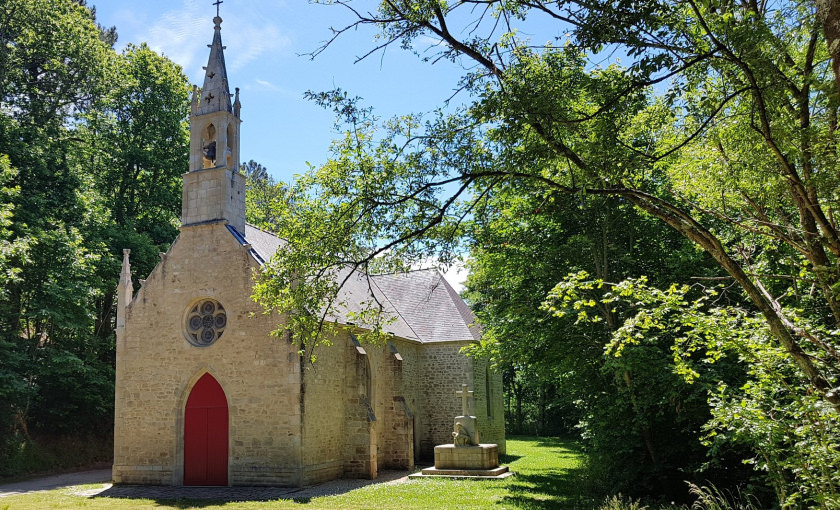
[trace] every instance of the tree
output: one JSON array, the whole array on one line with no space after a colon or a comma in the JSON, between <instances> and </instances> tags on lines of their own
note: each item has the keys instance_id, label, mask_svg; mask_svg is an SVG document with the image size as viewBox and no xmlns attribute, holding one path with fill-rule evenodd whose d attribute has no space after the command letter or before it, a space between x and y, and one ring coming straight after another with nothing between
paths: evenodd
<instances>
[{"instance_id":1,"label":"tree","mask_svg":"<svg viewBox=\"0 0 840 510\"><path fill-rule=\"evenodd\" d=\"M440 120L421 135L416 121L394 126L392 138L402 135L434 152L423 157L394 143L402 160L391 164L423 165L423 179L396 181L403 175L386 172L386 177L365 177L371 182L391 180L402 202L380 198L361 182L358 189L348 188L348 203L368 202L367 212L397 204L429 209L411 216L426 219L401 236L406 242L439 225L454 200L422 205L434 189L457 183L456 198L471 188L475 196L510 179L534 180L557 193L586 193L621 197L671 226L707 251L734 279L766 319L769 328L817 391L830 401L840 405L840 396L830 389L834 373L815 366L807 349L826 349L830 342L798 330L760 279L749 273L741 259L711 229L710 218L722 219L743 233L764 235L788 244L801 255L800 265L819 287L835 323L840 317L840 305L832 289L838 280L832 262L840 252L837 233L826 210L833 189L832 174L832 107L833 82L820 79L824 51L813 9L806 6L728 5L724 7L646 2L641 10L609 3L487 2L483 4L504 27L529 15L546 15L571 25L574 42L562 48L547 46L534 49L514 36L491 39L496 33L463 41L446 21L471 4L461 2L448 7L434 1L396 3L385 0L374 13L353 12L359 19L351 25L379 24L386 45L396 42L409 46L423 33L442 39L441 58L470 57L481 68L465 77L465 86L482 97L467 114ZM716 185L727 185L724 203L694 203L718 188L692 186L693 195L683 195L684 189L662 188L662 179L671 178L675 186L693 151L717 148L719 158L702 162L724 172L733 151L750 150L753 157L737 164L751 174ZM584 52L620 44L635 60L630 67L587 71ZM749 187L756 178L775 187L771 196L756 196ZM647 98L653 85L672 84L659 100ZM353 161L353 171L365 171L365 165L385 162ZM743 117L749 129L731 133ZM782 205L787 212L776 218L771 208ZM459 155L462 161L440 154L442 148ZM728 214L735 199L738 216ZM347 101L335 95L324 101ZM356 148L371 144L363 137ZM358 113L346 116L352 124ZM465 147L469 140L480 147Z\"/></svg>"},{"instance_id":2,"label":"tree","mask_svg":"<svg viewBox=\"0 0 840 510\"><path fill-rule=\"evenodd\" d=\"M111 339L116 286L123 249L132 249L132 264L140 275L150 273L159 260L158 254L165 251L176 236L181 209L181 176L188 171L189 138L188 127L189 103L189 86L181 68L166 58L156 54L144 44L137 46L129 44L120 55L115 55L112 61L113 87L84 114L84 123L79 130L85 142L74 155L78 166L92 176L91 191L97 207L90 223L88 237L102 245L108 254L98 266L97 272L102 281L102 292L96 303L96 334L103 338Z\"/></svg>"},{"instance_id":3,"label":"tree","mask_svg":"<svg viewBox=\"0 0 840 510\"><path fill-rule=\"evenodd\" d=\"M100 39L90 11L72 2L50 2L38 0L6 2L0 12L0 100L4 106L0 119L0 154L8 154L11 165L17 170L12 184L21 191L14 197L10 239L30 245L25 257L19 257L11 262L17 269L17 277L6 285L6 299L0 309L0 322L4 331L13 336L20 335L34 342L57 338L57 328L68 332L73 337L87 325L86 301L90 294L80 291L91 276L92 260L98 257L81 240L80 229L84 223L86 211L78 194L82 179L72 166L68 155L74 151L76 140L68 126L104 90L108 61L108 48Z\"/></svg>"},{"instance_id":4,"label":"tree","mask_svg":"<svg viewBox=\"0 0 840 510\"><path fill-rule=\"evenodd\" d=\"M1 458L8 441L16 440L19 433L27 436L32 428L48 429L59 422L42 422L37 419L44 384L61 384L62 378L46 378L40 361L50 354L65 354L93 362L100 353L89 340L91 322L90 305L97 292L94 266L99 259L98 246L86 243L83 231L88 216L83 189L84 178L73 165L72 156L79 143L71 126L105 89L110 60L109 47L102 41L91 11L75 3L38 0L12 0L0 6L0 156L2 163L3 215L8 227L0 229L5 250L2 265L6 278L0 278L0 346L4 361L0 382L4 410L0 422L4 429ZM61 419L82 428L97 420L74 420L70 414ZM108 374L108 367L90 367L88 373ZM108 398L107 386L102 398Z\"/></svg>"},{"instance_id":5,"label":"tree","mask_svg":"<svg viewBox=\"0 0 840 510\"><path fill-rule=\"evenodd\" d=\"M250 224L269 231L276 231L283 217L289 214L288 187L285 183L275 181L266 168L252 159L240 166L240 171L246 175L246 210L247 220Z\"/></svg>"},{"instance_id":6,"label":"tree","mask_svg":"<svg viewBox=\"0 0 840 510\"><path fill-rule=\"evenodd\" d=\"M480 37L481 19L470 40L457 39L454 18L472 3L443 4L436 1L396 2L385 0L374 13L351 10L358 19L349 26L370 24L380 27L384 46L397 42L408 48L423 34L442 40L439 58L469 58L480 67L464 77L464 87L481 97L468 111L421 127L413 118L391 125L392 161L372 160L371 141L358 122L366 122L345 98L334 95L317 98L340 105L357 137L344 145L347 173L356 180L345 187L344 204L364 204L350 220L360 224L389 207L414 208L399 219L406 228L398 232L391 224L375 237L403 242L428 236L430 229L445 230L444 223L457 199L472 189L475 202L489 189L516 179L532 180L559 194L583 193L621 197L669 225L708 252L737 283L764 317L774 336L814 387L827 400L840 406L840 394L831 390L836 373L833 341L801 330L789 319L763 279L751 272L746 261L712 230L713 220L723 220L743 235L762 235L786 243L799 254L799 266L819 287L833 324L840 320L840 303L833 290L839 279L833 262L840 253L840 237L829 217L833 190L834 82L823 79L825 49L812 6L796 4L752 4L700 5L692 1L676 4L652 1L636 6L609 3L485 2L481 4L503 28L513 29L514 20L541 15L563 22L574 38L564 47L545 46L534 48L507 29L500 38L492 28ZM596 51L607 45L617 45L635 59L630 67L587 70L586 51ZM701 162L729 180L710 186L675 187L686 182L685 171L698 172L697 151L719 155ZM813 351L824 351L834 360L830 366L815 366ZM657 100L650 96L652 86L669 87ZM360 262L394 246L387 241ZM755 181L774 193L756 196ZM434 201L434 189L456 190ZM733 155L750 157L731 166ZM723 201L711 201L724 188ZM386 192L372 192L373 182ZM371 240L369 225L362 235Z\"/></svg>"},{"instance_id":7,"label":"tree","mask_svg":"<svg viewBox=\"0 0 840 510\"><path fill-rule=\"evenodd\" d=\"M491 194L528 183L553 197L608 196L646 212L703 249L741 290L750 310L760 315L773 343L805 389L837 412L840 360L835 332L840 324L839 244L833 209L837 187L837 86L827 66L837 44L822 35L831 10L797 2L576 2L512 1L458 2L382 0L372 12L356 9L351 1L333 2L348 9L351 19L320 52L351 29L369 25L379 34L377 50L393 44L419 52L424 41L436 41L423 55L428 61L470 62L460 85L473 100L455 112L391 119L377 130L379 120L340 90L312 95L313 99L334 109L347 126L347 135L334 146L334 159L299 183L299 222L282 226L291 245L271 265L257 293L265 303L290 310L325 310L341 281L324 283L338 266L399 268L436 256L444 265L460 254L464 220L489 211L481 208ZM552 35L564 43L540 45L520 38L535 18L555 25ZM593 61L608 58L612 51L627 57L628 65L597 66Z\"/></svg>"},{"instance_id":8,"label":"tree","mask_svg":"<svg viewBox=\"0 0 840 510\"><path fill-rule=\"evenodd\" d=\"M701 379L688 384L673 368L672 338L665 335L642 346L627 349L621 357L604 356L604 348L627 318L626 312L593 290L575 303L579 307L560 318L546 312L543 304L556 282L565 280L568 274L585 271L607 281L649 274L656 285L699 282L696 278L715 277L720 273L710 259L674 231L661 229L654 219L610 197L583 196L574 201L559 200L550 194L541 196L539 188L525 184L511 189L496 190L483 205L494 213L478 209L469 231L470 273L465 294L483 327L483 341L471 351L475 355L488 356L506 369L506 387L514 404L508 417L511 433L521 432L524 418L540 424L551 411L553 423L566 422L568 432L580 433L588 453L591 480L609 480L610 489L627 495L660 494L673 500L686 498L685 479L704 483L711 479L722 488L745 483L751 477L731 448L720 448L710 460L696 433L711 416L706 396L721 380L738 387L746 378L743 369L729 359L704 372ZM590 322L578 321L578 314L586 311L600 320Z\"/></svg>"},{"instance_id":9,"label":"tree","mask_svg":"<svg viewBox=\"0 0 840 510\"><path fill-rule=\"evenodd\" d=\"M187 170L187 82L177 65L143 47L129 46L121 56L112 49L117 31L96 25L95 12L80 0L11 0L0 5L0 205L0 347L4 362L0 370L1 426L0 463L6 463L6 442L27 441L30 434L109 434L113 400L113 355L112 308L122 248L135 248L135 268L149 271L175 236L180 204L180 175Z\"/></svg>"},{"instance_id":10,"label":"tree","mask_svg":"<svg viewBox=\"0 0 840 510\"><path fill-rule=\"evenodd\" d=\"M260 164L253 160L249 160L247 163L243 163L240 166L240 172L244 173L247 179L255 182L268 180L270 177L267 169Z\"/></svg>"}]
</instances>

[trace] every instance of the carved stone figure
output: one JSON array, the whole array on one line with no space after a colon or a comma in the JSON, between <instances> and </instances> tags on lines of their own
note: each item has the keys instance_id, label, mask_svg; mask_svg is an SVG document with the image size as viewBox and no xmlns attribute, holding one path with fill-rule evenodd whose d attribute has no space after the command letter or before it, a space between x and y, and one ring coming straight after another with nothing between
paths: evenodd
<instances>
[{"instance_id":1,"label":"carved stone figure","mask_svg":"<svg viewBox=\"0 0 840 510\"><path fill-rule=\"evenodd\" d=\"M468 446L472 444L469 434L465 431L463 426L460 422L456 422L455 427L455 431L452 433L454 440L453 442L455 446Z\"/></svg>"}]
</instances>

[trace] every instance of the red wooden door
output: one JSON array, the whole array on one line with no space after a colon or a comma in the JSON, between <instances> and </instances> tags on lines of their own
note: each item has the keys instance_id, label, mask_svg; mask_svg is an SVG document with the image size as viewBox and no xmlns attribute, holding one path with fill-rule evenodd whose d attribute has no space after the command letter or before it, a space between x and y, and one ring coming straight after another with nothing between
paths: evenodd
<instances>
[{"instance_id":1,"label":"red wooden door","mask_svg":"<svg viewBox=\"0 0 840 510\"><path fill-rule=\"evenodd\" d=\"M201 377L192 390L186 404L184 432L184 485L221 486L228 485L227 475L228 471L228 410L227 401L223 390L217 381L208 373Z\"/></svg>"}]
</instances>

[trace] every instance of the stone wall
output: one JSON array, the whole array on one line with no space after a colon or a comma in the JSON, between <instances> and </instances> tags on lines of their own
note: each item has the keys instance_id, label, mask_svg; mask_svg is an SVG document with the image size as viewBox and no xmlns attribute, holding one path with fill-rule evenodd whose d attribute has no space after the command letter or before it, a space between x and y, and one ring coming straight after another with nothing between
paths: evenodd
<instances>
[{"instance_id":1,"label":"stone wall","mask_svg":"<svg viewBox=\"0 0 840 510\"><path fill-rule=\"evenodd\" d=\"M451 442L455 416L461 415L462 408L461 402L454 392L464 384L470 384L473 380L472 360L460 353L460 349L471 342L460 342L458 343L436 343L424 344L420 351L421 373L417 384L417 396L420 406L421 421L418 425L420 436L418 458L426 461L433 458L434 446Z\"/></svg>"},{"instance_id":2,"label":"stone wall","mask_svg":"<svg viewBox=\"0 0 840 510\"><path fill-rule=\"evenodd\" d=\"M344 394L345 431L343 456L344 476L350 478L376 478L378 473L377 438L377 399L381 397L382 388L376 384L382 382L376 375L376 359L372 360L366 349L359 350L349 338L344 344L345 362L345 383Z\"/></svg>"},{"instance_id":3,"label":"stone wall","mask_svg":"<svg viewBox=\"0 0 840 510\"><path fill-rule=\"evenodd\" d=\"M505 425L502 375L491 367L487 360L473 359L474 369L474 376L473 383L477 422L477 426L480 433L480 443L497 444L499 448L498 452L503 455L506 453L505 434Z\"/></svg>"},{"instance_id":4,"label":"stone wall","mask_svg":"<svg viewBox=\"0 0 840 510\"><path fill-rule=\"evenodd\" d=\"M191 171L183 176L184 181L182 195L182 225L188 225L199 224L216 220L226 220L242 234L245 230L245 176L240 174L238 170L232 170L221 167Z\"/></svg>"},{"instance_id":5,"label":"stone wall","mask_svg":"<svg viewBox=\"0 0 840 510\"><path fill-rule=\"evenodd\" d=\"M186 401L193 384L206 372L211 373L224 389L229 407L229 483L233 485L297 485L301 482L300 405L300 365L296 350L286 342L267 335L276 328L278 316L260 314L260 308L250 299L252 284L251 274L257 264L222 223L183 228L182 233L139 291L127 311L125 341L117 346L117 379L115 409L115 443L113 477L117 483L181 484L183 479L183 420ZM215 343L207 347L196 347L186 340L185 313L200 298L215 298L224 308L228 317L225 331Z\"/></svg>"},{"instance_id":6,"label":"stone wall","mask_svg":"<svg viewBox=\"0 0 840 510\"><path fill-rule=\"evenodd\" d=\"M344 405L340 398L344 394L346 381L345 366L345 350L344 343L348 341L345 335L336 339L333 345L316 347L315 352L318 360L313 364L304 356L300 361L304 377L302 428L303 440L304 483L309 484L337 478L343 476L343 450L345 431L345 420Z\"/></svg>"},{"instance_id":7,"label":"stone wall","mask_svg":"<svg viewBox=\"0 0 840 510\"><path fill-rule=\"evenodd\" d=\"M419 449L420 436L418 425L421 421L421 414L423 409L419 395L422 382L422 365L420 353L423 348L422 344L399 339L392 339L391 344L395 352L390 352L392 347L388 347L390 356L389 363L395 380L392 404L393 412L393 424L391 429L385 428L394 432L392 451L390 455L393 460L389 460L389 467L393 463L393 469L404 469L400 467L405 463L405 469L411 469L415 466ZM401 435L410 436L410 440L400 445L396 439ZM397 353L402 361L396 359Z\"/></svg>"},{"instance_id":8,"label":"stone wall","mask_svg":"<svg viewBox=\"0 0 840 510\"><path fill-rule=\"evenodd\" d=\"M380 363L382 378L389 383L383 390L383 434L379 444L379 450L378 455L381 467L388 469L412 469L414 465L414 414L410 409L410 405L406 395L411 388L411 384L407 384L404 372L404 366L416 364L415 360L409 359L406 363L405 355L409 349L403 349L406 353L401 353L395 343L389 341L382 349L383 358Z\"/></svg>"}]
</instances>

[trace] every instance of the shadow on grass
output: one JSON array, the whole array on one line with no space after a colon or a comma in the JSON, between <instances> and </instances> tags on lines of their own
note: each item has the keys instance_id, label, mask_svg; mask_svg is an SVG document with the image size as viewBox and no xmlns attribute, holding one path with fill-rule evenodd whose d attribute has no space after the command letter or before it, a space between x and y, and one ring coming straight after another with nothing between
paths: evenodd
<instances>
[{"instance_id":1,"label":"shadow on grass","mask_svg":"<svg viewBox=\"0 0 840 510\"><path fill-rule=\"evenodd\" d=\"M582 456L574 440L530 437L518 437L514 439L527 443L518 447L515 455L500 456L501 463L509 466L517 475L501 481L475 481L488 487L498 484L498 493L493 488L486 492L494 496L486 502L486 508L534 510L590 510L598 507L599 501L593 501L580 463ZM381 472L376 480L338 480L311 487L297 488L245 487L174 487L114 486L100 493L96 497L146 499L176 508L202 508L234 502L283 500L303 506L311 503L317 496L342 495L361 487L397 479L409 472L395 472ZM457 490L464 481L438 481L434 484L441 486L441 490ZM388 491L384 491L381 508L389 508ZM418 490L409 497L423 497L422 488ZM346 508L362 508L350 505Z\"/></svg>"},{"instance_id":2,"label":"shadow on grass","mask_svg":"<svg viewBox=\"0 0 840 510\"><path fill-rule=\"evenodd\" d=\"M316 485L303 487L250 487L246 486L224 487L160 486L114 485L92 497L103 498L149 500L177 508L200 508L230 503L275 501L280 499L302 503L308 503L313 497L329 495L341 495L365 486L390 482L407 476L411 471L384 470L375 480L357 479L340 479Z\"/></svg>"},{"instance_id":3,"label":"shadow on grass","mask_svg":"<svg viewBox=\"0 0 840 510\"><path fill-rule=\"evenodd\" d=\"M512 507L522 509L568 510L591 509L597 507L597 503L589 498L585 492L581 490L581 474L576 470L565 472L550 472L543 474L517 475L507 488L511 494L499 500L498 504L506 509Z\"/></svg>"},{"instance_id":4,"label":"shadow on grass","mask_svg":"<svg viewBox=\"0 0 840 510\"><path fill-rule=\"evenodd\" d=\"M571 465L567 467L560 467L554 462L543 470L533 466L525 473L520 472L514 477L509 479L506 487L509 493L497 502L500 507L535 510L590 510L598 507L599 501L594 501L591 496L583 467L579 462L581 453L574 439L560 438L523 437L519 436L518 440L533 442L533 446L545 450L554 456L568 457ZM516 472L516 466L510 467Z\"/></svg>"}]
</instances>

